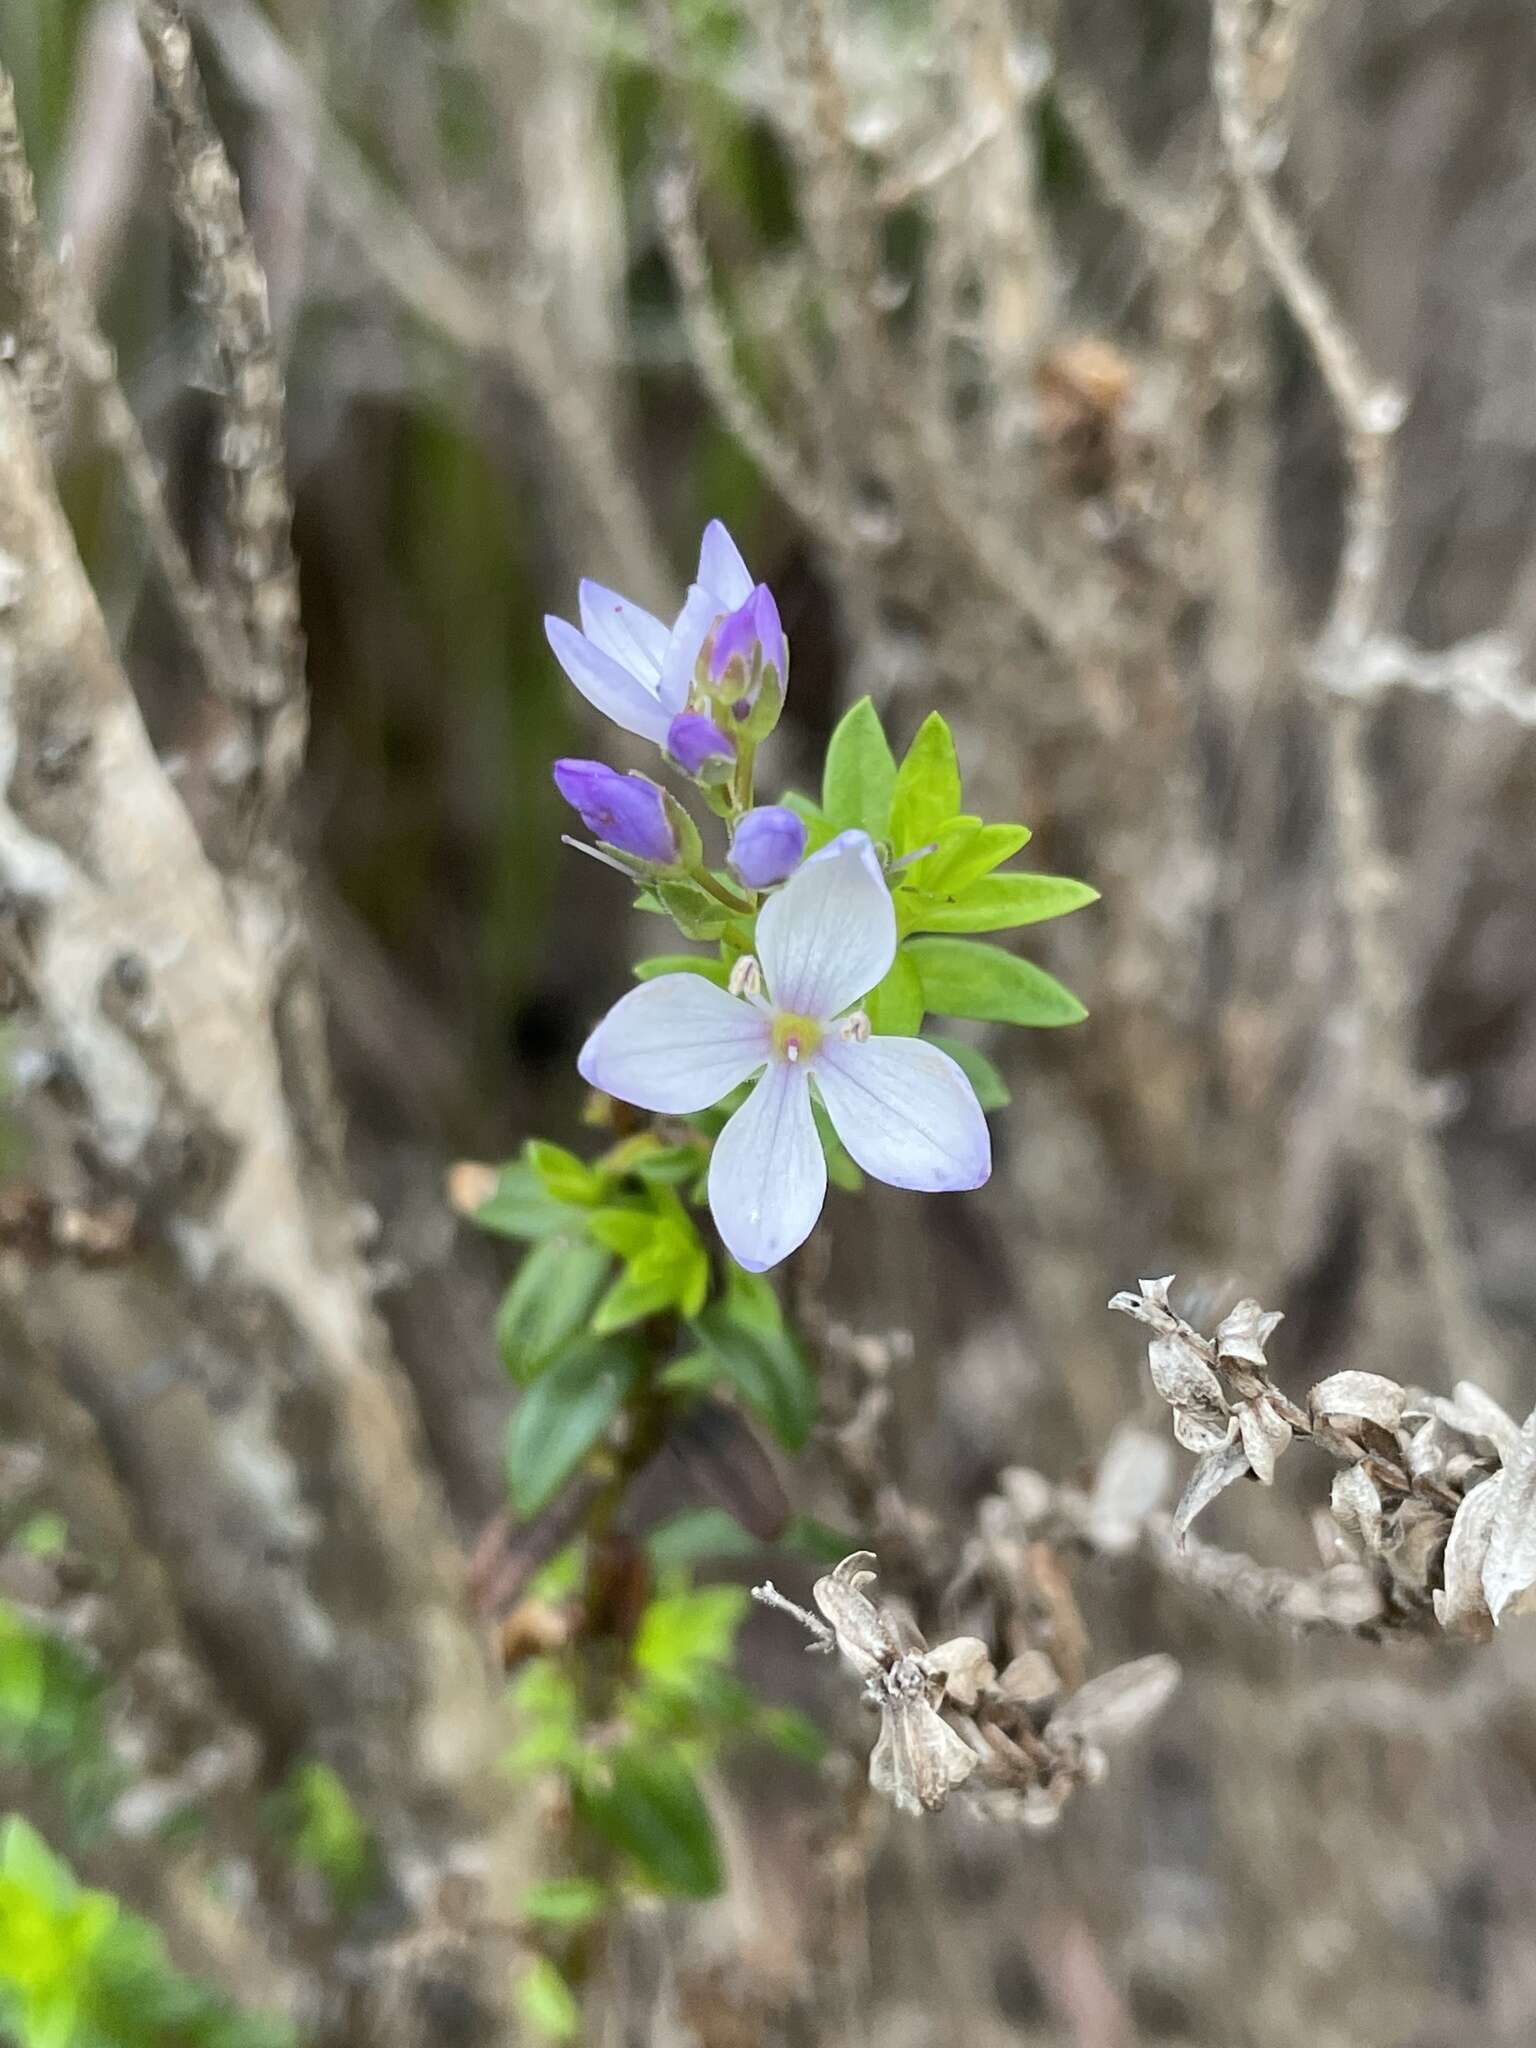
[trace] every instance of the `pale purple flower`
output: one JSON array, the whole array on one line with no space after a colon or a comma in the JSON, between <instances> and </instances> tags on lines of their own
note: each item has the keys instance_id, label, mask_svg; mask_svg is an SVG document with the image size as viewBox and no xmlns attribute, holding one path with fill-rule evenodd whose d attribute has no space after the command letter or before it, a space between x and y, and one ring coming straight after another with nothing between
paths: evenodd
<instances>
[{"instance_id":1,"label":"pale purple flower","mask_svg":"<svg viewBox=\"0 0 1536 2048\"><path fill-rule=\"evenodd\" d=\"M560 794L579 814L596 839L645 863L667 866L677 862L679 851L675 828L668 813L665 793L659 786L638 774L622 774L599 762L564 758L554 764L553 776Z\"/></svg>"},{"instance_id":2,"label":"pale purple flower","mask_svg":"<svg viewBox=\"0 0 1536 2048\"><path fill-rule=\"evenodd\" d=\"M739 996L694 973L660 976L627 994L595 1030L579 1054L579 1071L593 1087L658 1114L686 1115L709 1107L754 1075L755 1087L715 1141L709 1172L709 1202L726 1248L742 1267L759 1272L778 1263L809 1236L826 1197L826 1165L812 1113L812 1082L846 1151L868 1174L899 1187L928 1191L969 1189L987 1180L991 1163L988 1129L970 1083L949 1055L920 1039L870 1036L867 1018L849 1009L884 978L894 959L898 932L890 894L868 835L846 831L803 865L760 912L755 933L760 974L750 965L733 977Z\"/></svg>"},{"instance_id":3,"label":"pale purple flower","mask_svg":"<svg viewBox=\"0 0 1536 2048\"><path fill-rule=\"evenodd\" d=\"M751 889L763 889L783 881L799 867L804 855L808 835L803 820L785 806L759 806L747 812L736 826L727 860L738 880Z\"/></svg>"},{"instance_id":4,"label":"pale purple flower","mask_svg":"<svg viewBox=\"0 0 1536 2048\"><path fill-rule=\"evenodd\" d=\"M666 738L665 751L688 775L697 778L716 765L733 763L736 758L736 743L711 719L701 712L684 712L671 721Z\"/></svg>"},{"instance_id":5,"label":"pale purple flower","mask_svg":"<svg viewBox=\"0 0 1536 2048\"><path fill-rule=\"evenodd\" d=\"M580 629L559 618L545 617L548 642L568 677L593 706L624 729L664 747L672 720L685 710L700 654L716 622L744 605L753 596L753 580L722 522L710 522L702 538L697 579L670 631L657 617L612 591L585 579L579 586Z\"/></svg>"},{"instance_id":6,"label":"pale purple flower","mask_svg":"<svg viewBox=\"0 0 1536 2048\"><path fill-rule=\"evenodd\" d=\"M788 664L786 643L776 603L767 585L757 584L746 601L721 621L709 650L709 677L715 685L731 680L749 694L766 670L775 669L782 683Z\"/></svg>"}]
</instances>

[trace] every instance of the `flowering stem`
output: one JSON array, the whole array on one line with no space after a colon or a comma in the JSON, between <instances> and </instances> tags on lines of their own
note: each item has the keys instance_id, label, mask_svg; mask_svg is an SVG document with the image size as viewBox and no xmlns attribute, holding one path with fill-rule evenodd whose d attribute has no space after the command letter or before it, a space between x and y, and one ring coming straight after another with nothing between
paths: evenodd
<instances>
[{"instance_id":1,"label":"flowering stem","mask_svg":"<svg viewBox=\"0 0 1536 2048\"><path fill-rule=\"evenodd\" d=\"M691 878L719 902L735 914L751 917L756 907L753 902L726 887L708 870L701 865L692 871Z\"/></svg>"}]
</instances>

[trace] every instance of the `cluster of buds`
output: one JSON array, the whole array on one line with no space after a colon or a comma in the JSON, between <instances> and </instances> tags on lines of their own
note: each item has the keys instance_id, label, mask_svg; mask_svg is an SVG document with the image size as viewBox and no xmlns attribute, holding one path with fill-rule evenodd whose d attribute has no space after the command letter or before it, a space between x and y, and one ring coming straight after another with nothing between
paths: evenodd
<instances>
[{"instance_id":1,"label":"cluster of buds","mask_svg":"<svg viewBox=\"0 0 1536 2048\"><path fill-rule=\"evenodd\" d=\"M937 1812L960 1786L987 1816L1048 1827L1077 1786L1103 1776L1106 1747L1128 1736L1164 1704L1179 1680L1177 1664L1156 1655L1119 1668L1068 1693L1054 1662L1040 1649L1023 1650L998 1671L987 1643L977 1636L959 1636L930 1649L909 1617L895 1605L878 1605L864 1589L874 1581L874 1554L862 1551L847 1557L812 1589L821 1619L788 1601L769 1583L754 1589L754 1598L797 1617L813 1634L812 1648L837 1652L859 1680L865 1701L879 1713L879 1728L869 1764L870 1787L906 1813Z\"/></svg>"},{"instance_id":2,"label":"cluster of buds","mask_svg":"<svg viewBox=\"0 0 1536 2048\"><path fill-rule=\"evenodd\" d=\"M1536 1608L1536 1413L1521 1428L1484 1389L1463 1380L1448 1397L1405 1386L1373 1371L1339 1371L1316 1384L1301 1408L1274 1387L1263 1349L1279 1318L1248 1301L1239 1305L1207 1339L1168 1304L1169 1280L1141 1281L1139 1294L1120 1293L1109 1304L1153 1329L1147 1358L1157 1390L1174 1410L1174 1435L1200 1458L1174 1518L1179 1536L1223 1487L1246 1475L1270 1483L1276 1455L1294 1440L1308 1440L1338 1464L1329 1508L1316 1519L1323 1562L1363 1564L1375 1577L1389 1626L1434 1626L1473 1639L1485 1639L1507 1615Z\"/></svg>"},{"instance_id":3,"label":"cluster of buds","mask_svg":"<svg viewBox=\"0 0 1536 2048\"><path fill-rule=\"evenodd\" d=\"M724 526L712 521L702 541L697 577L672 627L603 586L584 581L580 589L581 630L559 618L545 620L550 644L567 675L590 703L624 729L656 745L668 763L731 828L730 871L738 883L754 892L783 882L805 856L806 834L803 822L785 807L752 807L753 757L781 718L788 675L788 649L775 599L766 585L754 582ZM555 765L555 784L596 838L598 856L644 882L691 874L702 880L702 848L697 830L682 807L656 782L638 773L622 775L598 761L566 758Z\"/></svg>"}]
</instances>

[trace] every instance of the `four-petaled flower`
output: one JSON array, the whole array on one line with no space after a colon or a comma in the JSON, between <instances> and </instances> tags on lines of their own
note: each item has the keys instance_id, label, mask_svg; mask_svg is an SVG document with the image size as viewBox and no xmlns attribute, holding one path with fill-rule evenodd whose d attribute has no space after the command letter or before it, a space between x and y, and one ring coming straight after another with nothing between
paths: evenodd
<instances>
[{"instance_id":1,"label":"four-petaled flower","mask_svg":"<svg viewBox=\"0 0 1536 2048\"><path fill-rule=\"evenodd\" d=\"M728 1251L747 1270L761 1271L779 1262L807 1238L823 1206L828 1174L811 1107L813 1082L837 1135L859 1167L898 1187L932 1192L976 1188L988 1178L991 1162L988 1129L971 1085L953 1059L925 1040L871 1035L867 1018L849 1009L884 979L896 954L897 936L893 902L869 837L847 831L806 862L758 914L756 941L760 975L751 967L734 977L739 996L691 972L661 976L627 994L594 1031L579 1055L579 1071L593 1087L655 1113L685 1115L709 1108L755 1074L755 1087L715 1141L709 1171L709 1203Z\"/></svg>"},{"instance_id":2,"label":"four-petaled flower","mask_svg":"<svg viewBox=\"0 0 1536 2048\"><path fill-rule=\"evenodd\" d=\"M638 605L588 579L578 587L582 631L559 617L545 617L548 642L568 677L594 707L622 728L664 748L672 722L685 710L701 653L717 623L749 604L757 587L722 522L709 523L702 540L697 578L672 629Z\"/></svg>"}]
</instances>

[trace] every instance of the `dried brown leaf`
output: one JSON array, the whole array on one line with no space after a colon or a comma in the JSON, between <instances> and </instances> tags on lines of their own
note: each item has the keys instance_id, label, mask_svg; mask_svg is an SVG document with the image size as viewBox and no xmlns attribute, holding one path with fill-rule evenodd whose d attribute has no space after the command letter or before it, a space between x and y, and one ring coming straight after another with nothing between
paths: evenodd
<instances>
[{"instance_id":1,"label":"dried brown leaf","mask_svg":"<svg viewBox=\"0 0 1536 2048\"><path fill-rule=\"evenodd\" d=\"M1241 1440L1252 1470L1262 1484L1272 1484L1277 1459L1292 1441L1292 1426L1277 1412L1265 1397L1254 1401L1244 1403L1238 1412Z\"/></svg>"},{"instance_id":2,"label":"dried brown leaf","mask_svg":"<svg viewBox=\"0 0 1536 2048\"><path fill-rule=\"evenodd\" d=\"M1219 1359L1235 1359L1258 1369L1266 1366L1265 1345L1283 1317L1282 1312L1264 1310L1257 1301L1246 1299L1237 1304L1218 1326L1215 1335L1215 1346Z\"/></svg>"},{"instance_id":3,"label":"dried brown leaf","mask_svg":"<svg viewBox=\"0 0 1536 2048\"><path fill-rule=\"evenodd\" d=\"M1447 1631L1484 1641L1493 1631L1493 1619L1483 1589L1483 1578L1489 1547L1493 1518L1504 1477L1502 1473L1481 1481L1466 1494L1454 1518L1442 1565L1443 1589L1434 1590L1433 1603L1436 1618Z\"/></svg>"},{"instance_id":4,"label":"dried brown leaf","mask_svg":"<svg viewBox=\"0 0 1536 2048\"><path fill-rule=\"evenodd\" d=\"M1536 1588L1536 1410L1522 1427L1518 1441L1505 1462L1493 1515L1483 1576L1483 1590L1496 1625L1510 1611L1525 1611Z\"/></svg>"},{"instance_id":5,"label":"dried brown leaf","mask_svg":"<svg viewBox=\"0 0 1536 2048\"><path fill-rule=\"evenodd\" d=\"M1396 1429L1401 1419L1407 1397L1405 1388L1385 1376L1363 1371L1344 1371L1329 1376L1312 1388L1307 1398L1308 1411L1314 1419L1330 1419L1336 1416L1369 1420L1389 1430Z\"/></svg>"},{"instance_id":6,"label":"dried brown leaf","mask_svg":"<svg viewBox=\"0 0 1536 2048\"><path fill-rule=\"evenodd\" d=\"M1179 1665L1171 1656L1156 1654L1117 1667L1087 1682L1053 1715L1047 1731L1051 1737L1076 1736L1096 1744L1113 1744L1123 1740L1161 1710L1176 1690L1182 1676Z\"/></svg>"},{"instance_id":7,"label":"dried brown leaf","mask_svg":"<svg viewBox=\"0 0 1536 2048\"><path fill-rule=\"evenodd\" d=\"M1226 1487L1245 1476L1250 1468L1247 1453L1240 1440L1209 1452L1197 1465L1174 1512L1173 1525L1177 1541L1181 1544L1196 1518Z\"/></svg>"}]
</instances>

